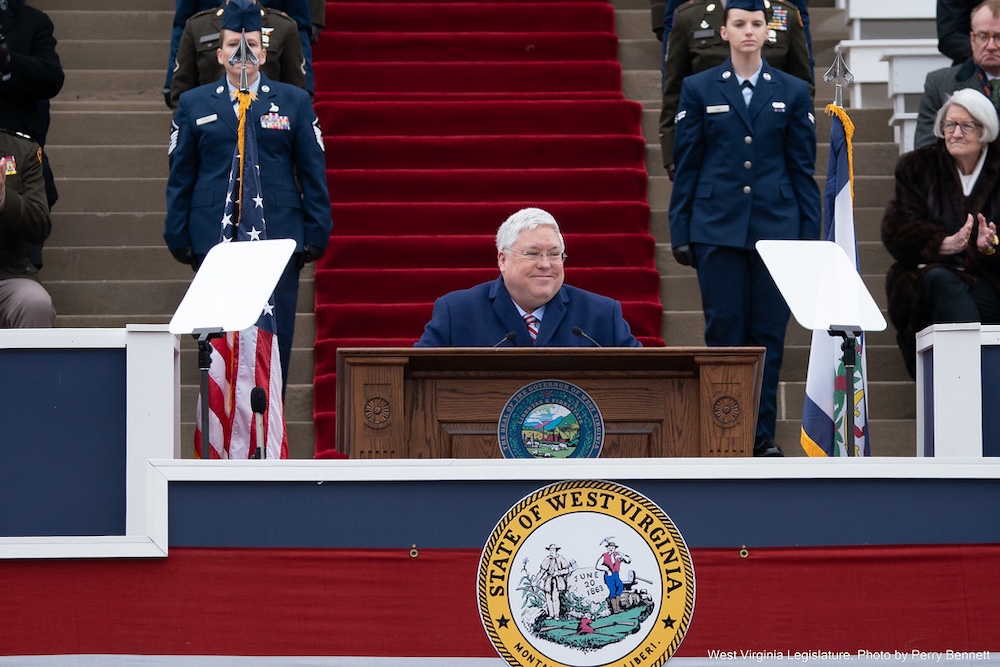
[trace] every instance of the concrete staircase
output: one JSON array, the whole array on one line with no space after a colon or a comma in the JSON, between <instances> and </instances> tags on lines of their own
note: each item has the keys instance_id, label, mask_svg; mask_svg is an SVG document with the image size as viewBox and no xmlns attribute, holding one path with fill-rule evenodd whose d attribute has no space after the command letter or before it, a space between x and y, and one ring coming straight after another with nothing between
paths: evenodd
<instances>
[{"instance_id":1,"label":"concrete staircase","mask_svg":"<svg viewBox=\"0 0 1000 667\"><path fill-rule=\"evenodd\" d=\"M659 75L660 44L651 33L647 0L614 0L626 96L644 104L643 131L647 141L648 197L652 211L651 228L658 245L658 268L661 274L661 295L665 310L662 335L668 345L703 345L703 319L695 270L676 264L670 252L668 213L671 184L664 171L658 137L658 123L660 110ZM853 110L846 104L857 129L854 137L856 178L855 215L863 279L881 307L885 310L884 276L890 260L879 239L879 227L884 206L893 195L893 171L898 152L889 123L889 109ZM906 372L891 329L868 336L869 409L874 456L912 456L915 452L915 387ZM833 0L816 0L809 3L817 84L817 177L822 191L829 154L830 119L821 110L833 97L833 87L822 82L822 76L833 61L835 44L848 36L843 10L833 9ZM792 320L789 326L779 396L777 439L788 455L805 455L798 444L811 335Z\"/></svg>"},{"instance_id":2,"label":"concrete staircase","mask_svg":"<svg viewBox=\"0 0 1000 667\"><path fill-rule=\"evenodd\" d=\"M53 232L46 246L42 277L56 304L58 327L120 327L130 323L167 323L185 292L193 274L171 258L162 241L167 165L166 149L171 117L160 93L165 72L174 7L174 0L32 0L31 4L47 12L54 22L59 52L66 75L66 85L52 104L52 124L47 147L61 196L53 212ZM313 286L311 268L303 274L291 372L286 403L291 457L311 459L314 449L312 405ZM193 456L192 444L198 377L196 349L192 338L182 339L182 447L185 457Z\"/></svg>"},{"instance_id":3,"label":"concrete staircase","mask_svg":"<svg viewBox=\"0 0 1000 667\"><path fill-rule=\"evenodd\" d=\"M167 166L166 147L171 115L160 98L174 4L171 0L32 0L33 5L49 13L54 23L67 83L52 105L52 124L47 147L62 195L54 211L54 230L46 248L43 280L55 299L59 327L121 327L128 323L167 323L193 275L169 256L161 239ZM664 312L663 336L669 345L701 345L703 323L694 271L677 265L670 256L667 212L671 186L663 171L657 134L659 110L659 44L650 32L647 0L615 0L626 96L643 102L653 232L658 241ZM886 110L865 110L852 113L856 126L857 207L855 211L865 280L884 308L882 280L889 261L877 237L882 208L892 195L892 169L896 154ZM874 454L913 455L915 447L915 390L904 369L890 332L869 336L869 375ZM312 410L313 281L310 267L303 272L291 374L286 404L291 457L311 459L314 449ZM780 397L778 437L789 454L801 453L797 444L810 336L791 323ZM817 0L811 10L818 80L832 59L832 46L846 35L842 15L832 8L832 0ZM182 439L184 456L190 456L198 376L194 341L182 340ZM829 119L819 114L818 176L826 170ZM820 83L818 101L832 100L832 91Z\"/></svg>"}]
</instances>

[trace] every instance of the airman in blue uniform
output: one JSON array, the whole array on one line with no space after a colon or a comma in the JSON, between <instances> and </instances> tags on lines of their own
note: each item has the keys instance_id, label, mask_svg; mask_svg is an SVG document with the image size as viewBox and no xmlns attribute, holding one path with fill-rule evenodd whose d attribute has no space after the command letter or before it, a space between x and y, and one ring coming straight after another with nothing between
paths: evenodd
<instances>
[{"instance_id":1,"label":"airman in blue uniform","mask_svg":"<svg viewBox=\"0 0 1000 667\"><path fill-rule=\"evenodd\" d=\"M784 337L790 313L753 244L762 239L820 239L820 194L813 176L816 150L815 119L807 83L770 66L760 53L768 33L763 0L729 0L722 35L730 44L730 58L721 65L684 80L676 120L675 160L677 168L670 206L670 227L673 252L679 263L696 267L706 322L705 341L710 346L763 346L767 349L754 452L756 456L779 456L783 454L774 441L777 387L783 352Z\"/></svg>"},{"instance_id":2,"label":"airman in blue uniform","mask_svg":"<svg viewBox=\"0 0 1000 667\"><path fill-rule=\"evenodd\" d=\"M295 86L274 82L259 73L259 65L248 65L248 83L257 97L247 113L256 131L259 169L268 238L286 238L296 240L296 250L275 291L277 332L283 373L286 382L294 328L299 272L305 263L320 258L327 245L332 224L321 129L307 92ZM232 95L240 85L240 66L230 63L230 56L238 48L242 30L246 30L247 41L261 65L267 54L261 43L261 19L259 10L247 0L232 0L226 5L219 58L225 64L226 76L216 82L182 93L173 123L168 152L170 169L167 186L167 210L164 235L167 246L177 260L197 267L210 249L220 241L222 219L238 135L238 120Z\"/></svg>"}]
</instances>

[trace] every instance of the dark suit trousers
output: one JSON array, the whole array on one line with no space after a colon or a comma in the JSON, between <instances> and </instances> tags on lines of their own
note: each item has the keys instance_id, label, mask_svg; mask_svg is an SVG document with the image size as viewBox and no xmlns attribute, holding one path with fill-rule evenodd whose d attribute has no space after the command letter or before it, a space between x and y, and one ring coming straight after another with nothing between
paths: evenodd
<instances>
[{"instance_id":1,"label":"dark suit trousers","mask_svg":"<svg viewBox=\"0 0 1000 667\"><path fill-rule=\"evenodd\" d=\"M790 312L758 253L754 250L699 244L691 244L697 263L697 271L705 319L705 343L709 346L764 346L766 350L762 390L755 436L773 438L775 434L777 389L783 356L784 340Z\"/></svg>"}]
</instances>

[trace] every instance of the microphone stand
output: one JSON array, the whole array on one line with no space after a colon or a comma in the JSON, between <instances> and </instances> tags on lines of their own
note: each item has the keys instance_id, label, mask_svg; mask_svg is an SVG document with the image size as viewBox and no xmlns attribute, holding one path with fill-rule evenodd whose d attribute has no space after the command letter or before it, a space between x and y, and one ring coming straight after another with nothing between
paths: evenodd
<instances>
[{"instance_id":1,"label":"microphone stand","mask_svg":"<svg viewBox=\"0 0 1000 667\"><path fill-rule=\"evenodd\" d=\"M855 438L854 429L855 397L854 384L855 386L856 345L857 338L861 336L863 332L860 328L848 325L831 325L828 331L828 335L841 337L843 341L841 346L845 368L846 391L847 395L845 421L845 450L848 457L855 457Z\"/></svg>"},{"instance_id":2,"label":"microphone stand","mask_svg":"<svg viewBox=\"0 0 1000 667\"><path fill-rule=\"evenodd\" d=\"M208 382L211 363L211 349L210 340L225 335L221 328L195 329L193 333L198 340L198 356L200 376L201 404L200 408L201 440L201 457L205 460L211 460L211 447L209 431L209 391Z\"/></svg>"}]
</instances>

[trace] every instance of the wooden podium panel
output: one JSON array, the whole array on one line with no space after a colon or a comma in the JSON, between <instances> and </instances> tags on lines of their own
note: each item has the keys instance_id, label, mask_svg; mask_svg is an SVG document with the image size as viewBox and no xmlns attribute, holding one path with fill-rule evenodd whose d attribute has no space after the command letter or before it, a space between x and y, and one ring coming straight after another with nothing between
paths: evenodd
<instances>
[{"instance_id":1,"label":"wooden podium panel","mask_svg":"<svg viewBox=\"0 0 1000 667\"><path fill-rule=\"evenodd\" d=\"M517 391L533 382L551 379L572 383L587 392L596 403L606 425L602 457L751 456L764 362L763 347L667 348L340 348L337 360L337 450L353 458L403 459L460 458L501 458L496 429L504 406Z\"/></svg>"}]
</instances>

